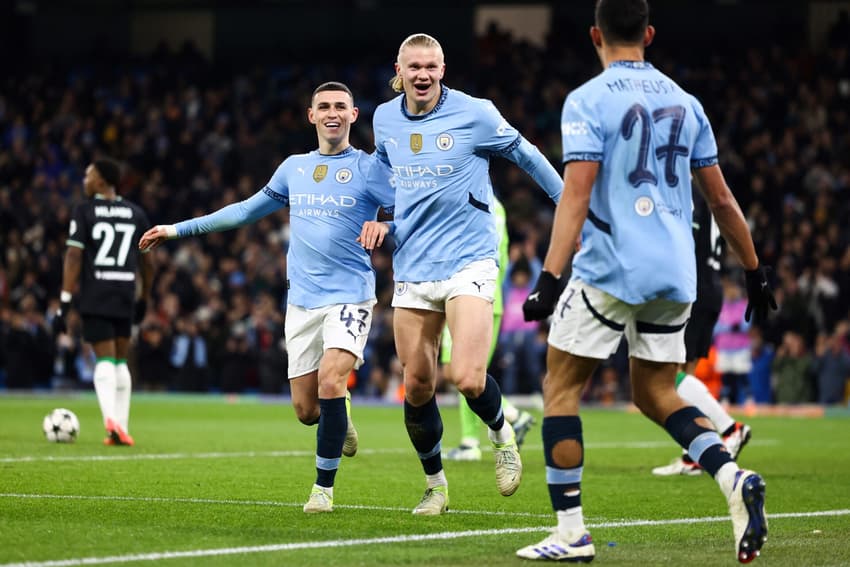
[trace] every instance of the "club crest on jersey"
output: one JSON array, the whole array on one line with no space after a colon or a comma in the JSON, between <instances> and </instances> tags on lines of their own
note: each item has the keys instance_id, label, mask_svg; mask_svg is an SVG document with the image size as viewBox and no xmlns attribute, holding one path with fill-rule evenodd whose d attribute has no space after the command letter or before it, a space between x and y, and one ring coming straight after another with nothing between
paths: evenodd
<instances>
[{"instance_id":1,"label":"club crest on jersey","mask_svg":"<svg viewBox=\"0 0 850 567\"><path fill-rule=\"evenodd\" d=\"M400 296L405 294L408 288L408 286L406 282L396 282L395 287L395 295Z\"/></svg>"},{"instance_id":2,"label":"club crest on jersey","mask_svg":"<svg viewBox=\"0 0 850 567\"><path fill-rule=\"evenodd\" d=\"M326 177L328 170L328 166L321 164L316 166L313 172L312 176L315 182L320 182Z\"/></svg>"},{"instance_id":3,"label":"club crest on jersey","mask_svg":"<svg viewBox=\"0 0 850 567\"><path fill-rule=\"evenodd\" d=\"M343 169L338 170L335 175L335 179L338 183L343 184L348 183L352 178L352 173L350 169L346 168L341 168Z\"/></svg>"},{"instance_id":4,"label":"club crest on jersey","mask_svg":"<svg viewBox=\"0 0 850 567\"><path fill-rule=\"evenodd\" d=\"M422 134L418 133L412 133L410 136L410 148L414 154L419 153L422 149L423 145L423 141Z\"/></svg>"},{"instance_id":5,"label":"club crest on jersey","mask_svg":"<svg viewBox=\"0 0 850 567\"><path fill-rule=\"evenodd\" d=\"M653 211L655 207L652 199L646 196L642 196L635 201L634 207L637 214L644 217L650 215Z\"/></svg>"},{"instance_id":6,"label":"club crest on jersey","mask_svg":"<svg viewBox=\"0 0 850 567\"><path fill-rule=\"evenodd\" d=\"M453 147L454 143L453 137L448 133L441 133L436 139L436 144L439 150L448 151Z\"/></svg>"}]
</instances>

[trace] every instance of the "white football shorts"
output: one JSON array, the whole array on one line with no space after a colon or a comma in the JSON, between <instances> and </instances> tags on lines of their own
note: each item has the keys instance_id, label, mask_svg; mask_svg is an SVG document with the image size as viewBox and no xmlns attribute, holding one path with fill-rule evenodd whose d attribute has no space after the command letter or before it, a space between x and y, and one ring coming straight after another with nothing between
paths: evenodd
<instances>
[{"instance_id":1,"label":"white football shorts","mask_svg":"<svg viewBox=\"0 0 850 567\"><path fill-rule=\"evenodd\" d=\"M420 309L441 312L445 312L445 304L451 298L463 295L480 297L491 303L494 301L498 268L495 260L490 259L472 261L446 280L419 282L410 282L396 281L392 303L392 307Z\"/></svg>"},{"instance_id":2,"label":"white football shorts","mask_svg":"<svg viewBox=\"0 0 850 567\"><path fill-rule=\"evenodd\" d=\"M302 376L318 369L320 361L326 349L336 348L348 351L357 356L356 369L363 363L363 353L371 326L373 309L376 301L372 299L360 303L352 304L335 304L318 308L308 309L288 304L285 322L286 345L288 353L288 374L290 379Z\"/></svg>"},{"instance_id":3,"label":"white football shorts","mask_svg":"<svg viewBox=\"0 0 850 567\"><path fill-rule=\"evenodd\" d=\"M691 304L659 299L636 305L628 304L608 294L577 279L573 279L559 298L552 316L548 342L552 347L579 356L600 359L605 359L615 352L624 333L629 346L629 356L655 362L684 363L686 354L684 340L685 329L690 315Z\"/></svg>"}]
</instances>

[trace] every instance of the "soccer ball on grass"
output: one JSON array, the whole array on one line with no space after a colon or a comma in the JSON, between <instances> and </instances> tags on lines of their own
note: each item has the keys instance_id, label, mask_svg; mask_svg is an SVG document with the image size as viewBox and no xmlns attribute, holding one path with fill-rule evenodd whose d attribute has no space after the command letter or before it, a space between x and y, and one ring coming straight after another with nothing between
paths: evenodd
<instances>
[{"instance_id":1,"label":"soccer ball on grass","mask_svg":"<svg viewBox=\"0 0 850 567\"><path fill-rule=\"evenodd\" d=\"M43 429L46 439L51 442L56 442L69 443L75 441L80 429L80 425L77 416L70 410L63 408L56 408L46 415L43 421Z\"/></svg>"}]
</instances>

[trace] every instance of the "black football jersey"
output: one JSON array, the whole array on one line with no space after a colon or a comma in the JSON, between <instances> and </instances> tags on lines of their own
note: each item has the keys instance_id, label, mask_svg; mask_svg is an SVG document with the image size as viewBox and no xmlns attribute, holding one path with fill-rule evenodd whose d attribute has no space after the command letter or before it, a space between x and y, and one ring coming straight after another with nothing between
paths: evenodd
<instances>
[{"instance_id":1,"label":"black football jersey","mask_svg":"<svg viewBox=\"0 0 850 567\"><path fill-rule=\"evenodd\" d=\"M133 203L119 198L113 201L97 197L77 204L74 209L70 224L67 245L82 248L83 254L78 305L82 315L94 315L118 318L132 318L136 293L140 251L137 245L138 240L149 225L148 218L142 209Z\"/></svg>"},{"instance_id":2,"label":"black football jersey","mask_svg":"<svg viewBox=\"0 0 850 567\"><path fill-rule=\"evenodd\" d=\"M714 311L720 311L722 305L723 297L722 287L720 279L720 272L724 246L724 242L717 225L710 210L699 191L694 187L693 196L693 230L697 267L697 298L694 306Z\"/></svg>"}]
</instances>

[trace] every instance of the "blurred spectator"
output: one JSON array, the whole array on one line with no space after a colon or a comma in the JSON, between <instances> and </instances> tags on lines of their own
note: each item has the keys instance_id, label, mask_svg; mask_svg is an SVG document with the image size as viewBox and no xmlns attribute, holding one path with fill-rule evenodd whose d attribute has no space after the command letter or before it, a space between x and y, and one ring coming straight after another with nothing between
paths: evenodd
<instances>
[{"instance_id":1,"label":"blurred spectator","mask_svg":"<svg viewBox=\"0 0 850 567\"><path fill-rule=\"evenodd\" d=\"M716 370L723 375L723 385L720 398L731 403L743 403L751 395L748 378L752 365L750 348L749 325L744 318L747 302L740 285L729 277L723 277L723 304L714 330L715 344L717 352Z\"/></svg>"},{"instance_id":2,"label":"blurred spectator","mask_svg":"<svg viewBox=\"0 0 850 567\"><path fill-rule=\"evenodd\" d=\"M749 374L749 379L753 401L759 404L768 404L773 402L772 379L772 366L775 353L772 345L765 342L761 329L754 325L750 330L751 349L752 367Z\"/></svg>"},{"instance_id":3,"label":"blurred spectator","mask_svg":"<svg viewBox=\"0 0 850 567\"><path fill-rule=\"evenodd\" d=\"M843 343L843 339L846 335L850 324L846 321L842 321L837 327L834 333L830 334L822 333L818 338L813 365L813 371L816 377L818 403L828 405L844 403L846 383L850 376L850 356Z\"/></svg>"},{"instance_id":4,"label":"blurred spectator","mask_svg":"<svg viewBox=\"0 0 850 567\"><path fill-rule=\"evenodd\" d=\"M197 322L193 316L180 317L175 324L175 331L172 342L170 361L174 371L173 388L179 391L206 391L208 387L208 370L207 345L203 336L199 334Z\"/></svg>"},{"instance_id":5,"label":"blurred spectator","mask_svg":"<svg viewBox=\"0 0 850 567\"><path fill-rule=\"evenodd\" d=\"M132 374L138 377L139 384L135 387L141 390L156 391L166 390L171 384L172 369L170 361L171 349L170 337L166 334L161 324L154 318L149 317L142 324L136 346L133 350L135 354L135 363L137 370Z\"/></svg>"},{"instance_id":6,"label":"blurred spectator","mask_svg":"<svg viewBox=\"0 0 850 567\"><path fill-rule=\"evenodd\" d=\"M277 309L271 294L262 291L255 303L250 322L253 345L258 354L258 375L260 392L270 394L279 394L288 390L288 359L284 336L284 317Z\"/></svg>"},{"instance_id":7,"label":"blurred spectator","mask_svg":"<svg viewBox=\"0 0 850 567\"><path fill-rule=\"evenodd\" d=\"M249 346L246 327L245 323L237 323L231 326L230 333L225 343L224 355L221 360L220 386L221 392L234 393L242 392L249 386L256 384L256 359Z\"/></svg>"},{"instance_id":8,"label":"blurred spectator","mask_svg":"<svg viewBox=\"0 0 850 567\"><path fill-rule=\"evenodd\" d=\"M28 294L21 299L18 309L11 311L8 326L2 339L2 346L5 353L6 375L6 386L11 389L31 388L35 387L44 388L49 387L53 369L53 345L44 317L37 309L37 302L34 296Z\"/></svg>"},{"instance_id":9,"label":"blurred spectator","mask_svg":"<svg viewBox=\"0 0 850 567\"><path fill-rule=\"evenodd\" d=\"M775 382L775 402L782 404L799 404L813 402L812 389L812 358L808 353L801 335L792 331L787 331L782 343L777 350L772 366Z\"/></svg>"},{"instance_id":10,"label":"blurred spectator","mask_svg":"<svg viewBox=\"0 0 850 567\"><path fill-rule=\"evenodd\" d=\"M504 309L498 343L501 354L502 378L501 384L502 392L507 395L539 391L542 377L545 352L545 345L540 345L536 339L538 322L526 322L523 316L522 305L532 288L530 264L525 257L519 257L512 265L510 272L510 284L504 298Z\"/></svg>"}]
</instances>

